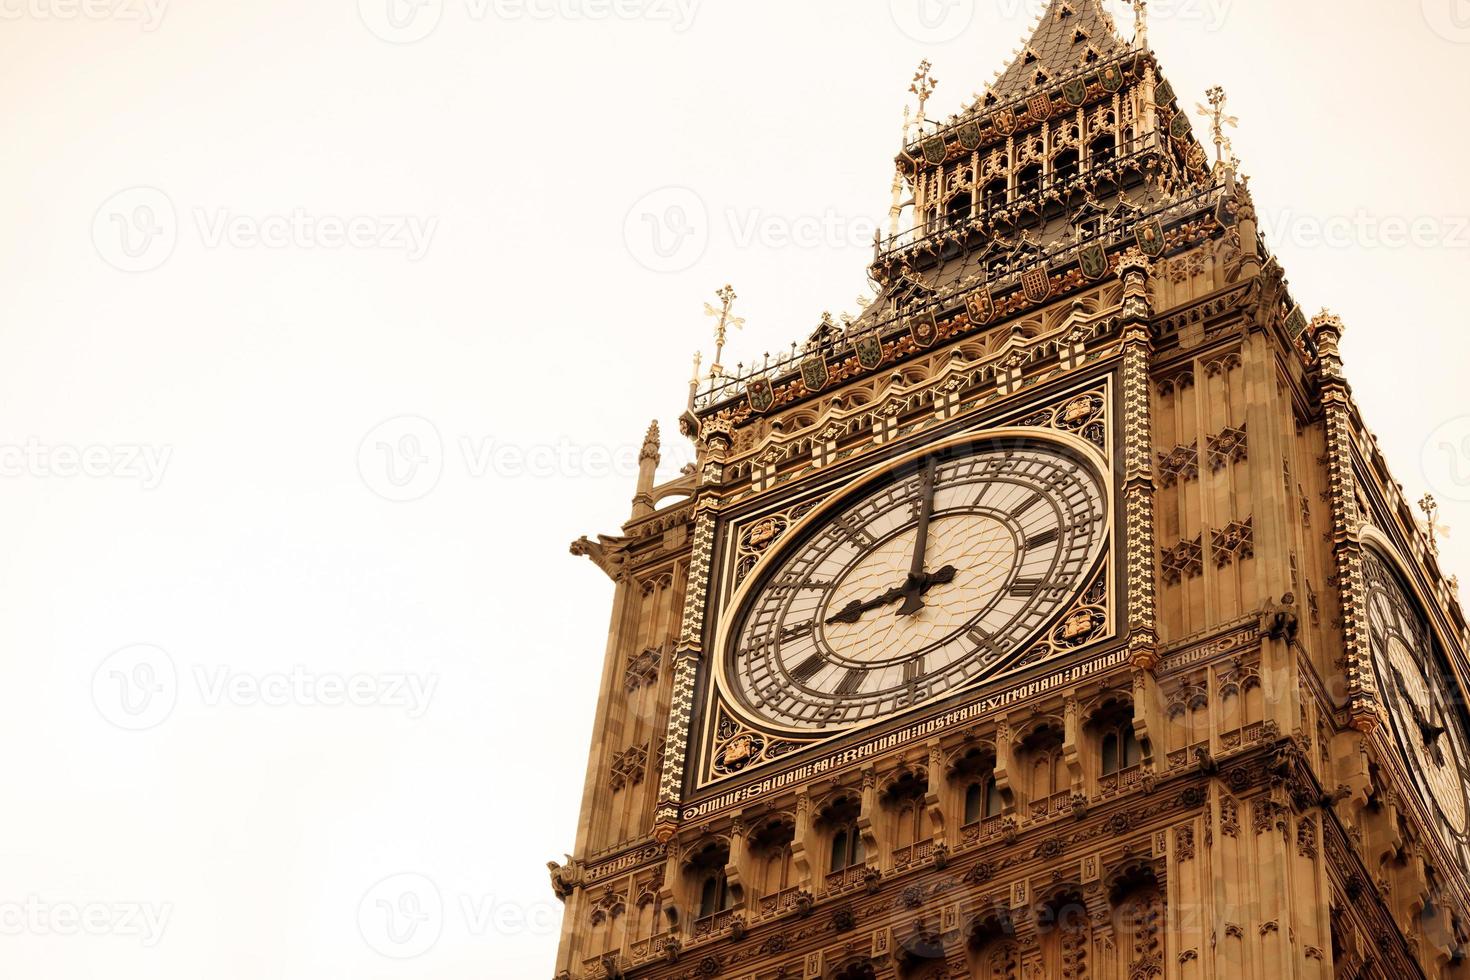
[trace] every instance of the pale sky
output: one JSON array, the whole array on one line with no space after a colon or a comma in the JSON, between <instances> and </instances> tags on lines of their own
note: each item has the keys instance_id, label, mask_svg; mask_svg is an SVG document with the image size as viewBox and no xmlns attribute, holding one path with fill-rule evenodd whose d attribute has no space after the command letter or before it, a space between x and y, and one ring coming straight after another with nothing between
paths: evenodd
<instances>
[{"instance_id":1,"label":"pale sky","mask_svg":"<svg viewBox=\"0 0 1470 980\"><path fill-rule=\"evenodd\" d=\"M805 337L825 310L848 311L863 287L872 229L885 213L907 84L921 57L941 80L930 115L951 113L1001 67L1042 5L1034 0L922 0L785 0L252 0L0 0L0 276L0 734L9 748L0 829L0 974L24 978L374 980L550 976L559 920L544 864L571 849L613 588L591 563L566 553L578 534L615 531L628 514L635 454L650 418L664 423L668 476L690 457L676 430L694 348L711 346L702 304L730 281L748 327L732 339L731 363ZM1264 228L1308 314L1328 305L1346 319L1349 378L1409 497L1440 495L1447 567L1470 575L1470 406L1463 290L1470 282L1470 184L1465 179L1470 6L1465 0L1154 0L1150 35L1185 105L1224 84Z\"/></svg>"}]
</instances>

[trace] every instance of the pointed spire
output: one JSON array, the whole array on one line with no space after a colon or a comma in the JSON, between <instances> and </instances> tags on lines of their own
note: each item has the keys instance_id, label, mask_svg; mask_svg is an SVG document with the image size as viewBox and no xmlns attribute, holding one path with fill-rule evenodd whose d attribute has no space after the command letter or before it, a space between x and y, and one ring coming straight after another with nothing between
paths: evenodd
<instances>
[{"instance_id":1,"label":"pointed spire","mask_svg":"<svg viewBox=\"0 0 1470 980\"><path fill-rule=\"evenodd\" d=\"M660 452L660 432L658 420L653 420L648 428L640 454L640 459L654 458L658 459Z\"/></svg>"},{"instance_id":2,"label":"pointed spire","mask_svg":"<svg viewBox=\"0 0 1470 980\"><path fill-rule=\"evenodd\" d=\"M1089 47L1104 59L1125 53L1128 47L1118 36L1112 19L1097 0L1051 0L1046 11L1035 26L1028 41L1013 54L1014 60L998 77L992 89L999 100L1006 101L1034 93L1036 75L1040 70L1049 80L1083 66Z\"/></svg>"}]
</instances>

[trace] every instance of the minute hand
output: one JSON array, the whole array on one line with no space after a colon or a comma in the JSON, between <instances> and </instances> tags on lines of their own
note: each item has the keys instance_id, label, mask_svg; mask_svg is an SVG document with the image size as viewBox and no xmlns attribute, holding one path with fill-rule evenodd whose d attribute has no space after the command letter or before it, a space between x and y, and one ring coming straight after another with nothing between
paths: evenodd
<instances>
[{"instance_id":1,"label":"minute hand","mask_svg":"<svg viewBox=\"0 0 1470 980\"><path fill-rule=\"evenodd\" d=\"M903 588L905 600L896 615L905 616L912 615L924 607L925 577L924 571L926 559L928 532L934 506L937 463L937 459L931 457L921 475L922 489L922 498L916 533L916 542L908 578Z\"/></svg>"}]
</instances>

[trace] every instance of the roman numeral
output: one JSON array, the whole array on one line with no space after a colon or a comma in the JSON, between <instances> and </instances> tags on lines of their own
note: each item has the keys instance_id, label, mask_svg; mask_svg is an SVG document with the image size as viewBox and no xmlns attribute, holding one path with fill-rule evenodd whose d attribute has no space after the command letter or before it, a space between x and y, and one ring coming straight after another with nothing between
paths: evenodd
<instances>
[{"instance_id":1,"label":"roman numeral","mask_svg":"<svg viewBox=\"0 0 1470 980\"><path fill-rule=\"evenodd\" d=\"M809 634L814 630L815 622L809 621L791 627L783 628L780 634L780 640L785 641L792 640L800 638Z\"/></svg>"},{"instance_id":2,"label":"roman numeral","mask_svg":"<svg viewBox=\"0 0 1470 980\"><path fill-rule=\"evenodd\" d=\"M912 684L924 675L924 658L920 655L904 664L904 682L907 684Z\"/></svg>"},{"instance_id":3,"label":"roman numeral","mask_svg":"<svg viewBox=\"0 0 1470 980\"><path fill-rule=\"evenodd\" d=\"M1031 538L1025 543L1026 550L1030 550L1057 542L1060 536L1060 530L1054 527Z\"/></svg>"},{"instance_id":4,"label":"roman numeral","mask_svg":"<svg viewBox=\"0 0 1470 980\"><path fill-rule=\"evenodd\" d=\"M835 690L835 695L844 697L850 696L858 692L867 678L867 672L859 669L850 669Z\"/></svg>"},{"instance_id":5,"label":"roman numeral","mask_svg":"<svg viewBox=\"0 0 1470 980\"><path fill-rule=\"evenodd\" d=\"M1042 500L1042 496L1038 493L1032 493L1029 497L1023 500L1009 511L1010 515L1014 518L1019 518L1025 513Z\"/></svg>"},{"instance_id":6,"label":"roman numeral","mask_svg":"<svg viewBox=\"0 0 1470 980\"><path fill-rule=\"evenodd\" d=\"M1018 578L1010 587L1010 594L1020 597L1030 597L1036 595L1046 584L1045 579L1037 578Z\"/></svg>"},{"instance_id":7,"label":"roman numeral","mask_svg":"<svg viewBox=\"0 0 1470 980\"><path fill-rule=\"evenodd\" d=\"M826 663L819 655L812 655L792 669L790 673L791 678L798 683L805 684L815 676Z\"/></svg>"}]
</instances>

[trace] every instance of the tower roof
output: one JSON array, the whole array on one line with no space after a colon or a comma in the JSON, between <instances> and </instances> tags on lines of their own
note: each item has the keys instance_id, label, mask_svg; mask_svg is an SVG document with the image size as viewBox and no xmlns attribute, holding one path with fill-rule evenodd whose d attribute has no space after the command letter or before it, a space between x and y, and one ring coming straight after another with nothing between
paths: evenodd
<instances>
[{"instance_id":1,"label":"tower roof","mask_svg":"<svg viewBox=\"0 0 1470 980\"><path fill-rule=\"evenodd\" d=\"M1022 97L1094 61L1104 60L1125 52L1129 46L1117 35L1112 18L1102 7L1099 0L1051 0L1029 40L991 87L991 95L1002 101Z\"/></svg>"}]
</instances>

